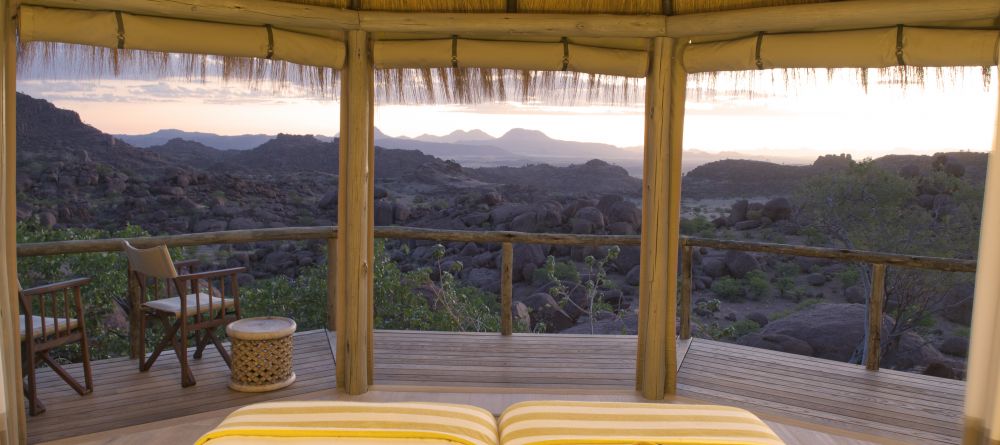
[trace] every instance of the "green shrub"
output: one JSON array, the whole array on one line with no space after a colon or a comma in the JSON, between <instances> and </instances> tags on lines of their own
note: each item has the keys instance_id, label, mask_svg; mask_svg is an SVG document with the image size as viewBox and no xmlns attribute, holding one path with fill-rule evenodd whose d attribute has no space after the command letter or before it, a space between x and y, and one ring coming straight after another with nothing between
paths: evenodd
<instances>
[{"instance_id":1,"label":"green shrub","mask_svg":"<svg viewBox=\"0 0 1000 445\"><path fill-rule=\"evenodd\" d=\"M761 326L756 322L751 320L744 319L733 323L730 327L733 329L733 334L732 338L738 338L750 333L755 332L760 329Z\"/></svg>"},{"instance_id":2,"label":"green shrub","mask_svg":"<svg viewBox=\"0 0 1000 445\"><path fill-rule=\"evenodd\" d=\"M856 285L860 280L860 274L857 268L851 267L847 269L836 274L838 280L841 284L843 288L847 288Z\"/></svg>"},{"instance_id":3,"label":"green shrub","mask_svg":"<svg viewBox=\"0 0 1000 445\"><path fill-rule=\"evenodd\" d=\"M771 287L766 275L764 272L758 269L750 272L746 275L745 280L748 291L747 293L750 298L754 300L760 300L768 296Z\"/></svg>"},{"instance_id":4,"label":"green shrub","mask_svg":"<svg viewBox=\"0 0 1000 445\"><path fill-rule=\"evenodd\" d=\"M52 283L78 277L89 277L92 281L81 290L91 357L96 360L127 355L129 351L128 320L118 307L117 298L127 301L127 261L122 253L115 252L27 257L18 258L18 273L21 284L25 288ZM142 237L150 235L141 228L130 224L121 230L113 232L94 229L47 229L34 220L19 222L17 226L17 240L18 244L55 241ZM59 360L78 361L81 354L76 345L55 351ZM174 260L184 259L182 249L169 249Z\"/></svg>"},{"instance_id":5,"label":"green shrub","mask_svg":"<svg viewBox=\"0 0 1000 445\"><path fill-rule=\"evenodd\" d=\"M301 269L297 277L276 276L268 279L258 280L251 286L240 290L241 311L244 318L266 316L283 316L295 320L299 330L313 330L325 327L327 308L327 264L320 264Z\"/></svg>"},{"instance_id":6,"label":"green shrub","mask_svg":"<svg viewBox=\"0 0 1000 445\"><path fill-rule=\"evenodd\" d=\"M680 222L680 231L682 235L691 235L703 237L711 237L715 231L714 225L704 216L699 214L690 219L682 218Z\"/></svg>"},{"instance_id":7,"label":"green shrub","mask_svg":"<svg viewBox=\"0 0 1000 445\"><path fill-rule=\"evenodd\" d=\"M714 281L711 286L711 291L721 298L727 300L737 300L743 297L745 293L745 290L742 283L738 280L731 277L722 277Z\"/></svg>"}]
</instances>

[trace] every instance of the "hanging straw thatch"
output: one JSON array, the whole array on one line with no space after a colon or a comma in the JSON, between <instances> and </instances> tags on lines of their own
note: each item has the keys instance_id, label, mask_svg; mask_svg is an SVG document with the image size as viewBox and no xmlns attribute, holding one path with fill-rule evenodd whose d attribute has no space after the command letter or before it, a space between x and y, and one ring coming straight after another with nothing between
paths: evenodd
<instances>
[{"instance_id":1,"label":"hanging straw thatch","mask_svg":"<svg viewBox=\"0 0 1000 445\"><path fill-rule=\"evenodd\" d=\"M298 65L282 61L243 57L228 57L192 54L169 53L44 42L31 42L18 44L18 73L30 72L41 77L69 76L76 78L179 78L204 81L211 79L226 82L239 82L255 90L270 88L274 91L282 91L292 86L300 86L321 97L334 98L339 92L339 71L327 68Z\"/></svg>"},{"instance_id":2,"label":"hanging straw thatch","mask_svg":"<svg viewBox=\"0 0 1000 445\"><path fill-rule=\"evenodd\" d=\"M475 103L513 101L528 103L543 103L563 105L581 104L624 105L641 103L643 99L643 79L595 75L566 72L532 71L472 68L460 69L389 69L376 71L376 98L382 103Z\"/></svg>"}]
</instances>

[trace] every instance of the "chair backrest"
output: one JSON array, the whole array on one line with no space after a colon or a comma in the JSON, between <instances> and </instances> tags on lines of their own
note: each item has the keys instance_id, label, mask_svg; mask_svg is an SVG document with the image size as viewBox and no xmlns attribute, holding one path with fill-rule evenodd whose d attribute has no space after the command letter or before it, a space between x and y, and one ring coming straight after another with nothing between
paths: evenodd
<instances>
[{"instance_id":1,"label":"chair backrest","mask_svg":"<svg viewBox=\"0 0 1000 445\"><path fill-rule=\"evenodd\" d=\"M90 282L90 278L76 278L70 280L23 289L18 281L19 290L18 294L22 319L21 323L23 332L27 333L26 338L33 338L37 342L44 342L55 338L64 337L83 329L84 312L81 296L81 287Z\"/></svg>"},{"instance_id":2,"label":"chair backrest","mask_svg":"<svg viewBox=\"0 0 1000 445\"><path fill-rule=\"evenodd\" d=\"M122 245L132 271L136 272L148 277L163 279L172 279L178 276L177 272L168 250L165 245L161 245L145 249L139 249L134 247L127 241L123 241Z\"/></svg>"}]
</instances>

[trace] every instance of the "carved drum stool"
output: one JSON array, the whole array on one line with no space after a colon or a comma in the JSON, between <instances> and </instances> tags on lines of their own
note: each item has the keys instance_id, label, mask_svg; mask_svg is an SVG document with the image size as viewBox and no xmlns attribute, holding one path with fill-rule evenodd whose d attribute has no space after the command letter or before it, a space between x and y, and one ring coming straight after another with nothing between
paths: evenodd
<instances>
[{"instance_id":1,"label":"carved drum stool","mask_svg":"<svg viewBox=\"0 0 1000 445\"><path fill-rule=\"evenodd\" d=\"M229 324L225 330L231 342L232 358L232 366L229 387L234 390L244 392L265 392L279 389L289 385L295 381L296 376L293 370L293 346L292 335L296 330L296 323L291 319L280 317L258 317L238 320Z\"/></svg>"}]
</instances>

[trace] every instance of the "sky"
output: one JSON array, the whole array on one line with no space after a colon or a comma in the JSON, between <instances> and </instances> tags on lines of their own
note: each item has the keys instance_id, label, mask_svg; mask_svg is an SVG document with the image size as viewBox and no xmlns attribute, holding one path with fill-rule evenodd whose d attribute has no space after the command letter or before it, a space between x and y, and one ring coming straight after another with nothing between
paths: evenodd
<instances>
[{"instance_id":1,"label":"sky","mask_svg":"<svg viewBox=\"0 0 1000 445\"><path fill-rule=\"evenodd\" d=\"M692 77L686 111L684 149L712 152L736 151L805 157L830 153L850 153L856 157L873 157L891 153L929 153L958 150L986 151L991 147L997 102L995 70L990 87L985 87L978 69L937 79L930 72L924 85L903 87L872 81L866 92L853 72L786 80L773 73L764 73L751 80L722 75L713 82ZM256 91L237 81L227 83L211 78L204 82L175 78L151 79L91 79L28 73L20 75L17 90L78 112L85 122L111 134L143 134L166 128L231 135L253 133L336 134L339 128L339 105L336 100L316 97L296 87L276 93L269 88ZM538 129L557 139L607 143L623 147L640 147L643 139L643 111L640 103L629 106L577 105L573 106L515 103L493 103L476 105L377 105L375 126L390 136L442 135L457 130L481 129L496 137L513 128ZM736 91L754 85L754 98Z\"/></svg>"}]
</instances>

